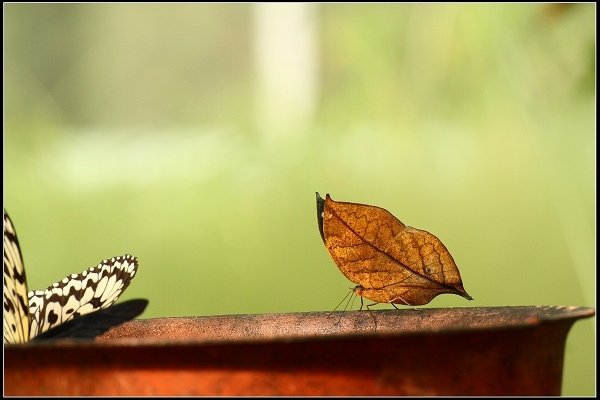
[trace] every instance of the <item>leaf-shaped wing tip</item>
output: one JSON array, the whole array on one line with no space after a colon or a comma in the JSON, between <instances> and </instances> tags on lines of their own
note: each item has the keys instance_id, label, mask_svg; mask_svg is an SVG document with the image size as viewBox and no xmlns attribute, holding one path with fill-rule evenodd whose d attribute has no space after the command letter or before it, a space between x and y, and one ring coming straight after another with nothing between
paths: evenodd
<instances>
[{"instance_id":1,"label":"leaf-shaped wing tip","mask_svg":"<svg viewBox=\"0 0 600 400\"><path fill-rule=\"evenodd\" d=\"M316 192L317 210L318 225L321 237L324 243L325 241L323 227L323 214L325 205L325 201L320 195L318 192Z\"/></svg>"},{"instance_id":2,"label":"leaf-shaped wing tip","mask_svg":"<svg viewBox=\"0 0 600 400\"><path fill-rule=\"evenodd\" d=\"M456 285L455 288L457 290L459 295L468 300L474 300L473 297L468 294L462 285L462 284L460 285Z\"/></svg>"}]
</instances>

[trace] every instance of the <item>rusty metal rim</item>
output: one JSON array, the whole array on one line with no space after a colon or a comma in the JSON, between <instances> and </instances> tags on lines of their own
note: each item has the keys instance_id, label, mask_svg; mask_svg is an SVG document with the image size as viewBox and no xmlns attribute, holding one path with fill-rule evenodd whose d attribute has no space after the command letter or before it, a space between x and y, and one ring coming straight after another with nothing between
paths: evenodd
<instances>
[{"instance_id":1,"label":"rusty metal rim","mask_svg":"<svg viewBox=\"0 0 600 400\"><path fill-rule=\"evenodd\" d=\"M82 346L97 347L142 346L176 346L194 344L224 344L256 342L283 342L353 338L453 334L483 331L531 328L542 324L562 321L572 321L593 316L595 312L594 308L567 306L508 306L503 307L429 308L417 309L337 312L333 314L325 312L282 313L186 317L171 317L133 320L111 330L94 341L68 340L33 342L23 345L5 345L5 348L24 346Z\"/></svg>"}]
</instances>

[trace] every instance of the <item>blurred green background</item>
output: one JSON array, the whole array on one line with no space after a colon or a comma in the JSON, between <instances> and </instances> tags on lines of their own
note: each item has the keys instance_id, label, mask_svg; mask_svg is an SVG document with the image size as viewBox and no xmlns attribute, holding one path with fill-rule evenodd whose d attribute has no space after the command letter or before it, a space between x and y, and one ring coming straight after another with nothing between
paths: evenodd
<instances>
[{"instance_id":1,"label":"blurred green background","mask_svg":"<svg viewBox=\"0 0 600 400\"><path fill-rule=\"evenodd\" d=\"M122 299L145 297L151 301L144 317L332 310L353 285L336 269L321 240L316 223L315 191L339 200L382 206L409 225L435 233L451 251L473 301L442 294L425 307L532 305L595 306L595 50L595 4L274 4L4 4L4 203L15 224L22 245L30 289L39 288L114 255L132 253L140 259L139 273ZM595 395L595 318L575 323L567 341L563 395Z\"/></svg>"}]
</instances>

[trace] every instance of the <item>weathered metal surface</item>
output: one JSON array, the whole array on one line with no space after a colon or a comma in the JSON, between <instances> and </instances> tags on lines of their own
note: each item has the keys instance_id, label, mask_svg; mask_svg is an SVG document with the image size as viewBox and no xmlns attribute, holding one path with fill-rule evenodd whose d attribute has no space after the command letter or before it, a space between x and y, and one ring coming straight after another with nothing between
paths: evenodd
<instances>
[{"instance_id":1,"label":"weathered metal surface","mask_svg":"<svg viewBox=\"0 0 600 400\"><path fill-rule=\"evenodd\" d=\"M532 307L502 307L369 311L334 313L304 313L218 316L183 318L162 318L131 321L111 330L93 342L63 341L21 345L5 345L5 395L403 395L560 395L566 334L576 319L594 316L594 309L579 307Z\"/></svg>"}]
</instances>

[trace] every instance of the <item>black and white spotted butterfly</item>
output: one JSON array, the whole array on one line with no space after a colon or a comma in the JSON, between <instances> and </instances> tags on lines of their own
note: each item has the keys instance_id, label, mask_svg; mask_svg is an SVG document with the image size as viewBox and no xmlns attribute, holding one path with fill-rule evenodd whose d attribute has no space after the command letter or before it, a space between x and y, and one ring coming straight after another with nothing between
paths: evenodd
<instances>
[{"instance_id":1,"label":"black and white spotted butterfly","mask_svg":"<svg viewBox=\"0 0 600 400\"><path fill-rule=\"evenodd\" d=\"M51 285L45 290L36 290L28 292L22 255L14 225L4 209L4 282L3 286L4 308L4 343L24 343L37 337L47 335L48 330L59 331L56 327L72 326L80 320L84 320L84 315L92 313L99 316L105 315L107 311L99 311L109 308L129 285L137 270L138 264L137 259L130 255L114 257L86 270L79 274L72 274ZM120 318L120 323L141 313L147 304L146 300L132 300L136 305L135 310L124 314L119 305L111 307ZM107 319L103 317L95 320Z\"/></svg>"}]
</instances>

